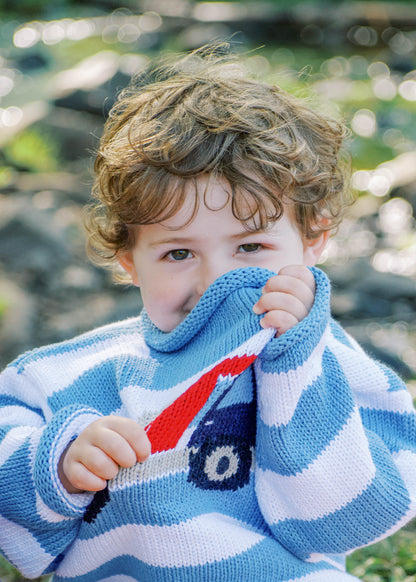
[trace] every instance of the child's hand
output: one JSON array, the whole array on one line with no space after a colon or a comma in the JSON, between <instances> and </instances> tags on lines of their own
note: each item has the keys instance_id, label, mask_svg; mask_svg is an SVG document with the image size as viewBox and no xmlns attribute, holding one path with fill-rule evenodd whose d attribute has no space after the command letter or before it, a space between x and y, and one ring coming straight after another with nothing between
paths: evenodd
<instances>
[{"instance_id":1,"label":"child's hand","mask_svg":"<svg viewBox=\"0 0 416 582\"><path fill-rule=\"evenodd\" d=\"M131 419L115 416L105 416L93 422L71 443L61 457L59 465L59 475L62 483L68 492L75 493L86 491L98 491L105 488L108 480L116 476L120 467L131 467L137 462L142 462L150 455L151 447L148 437L143 428Z\"/></svg>"},{"instance_id":2,"label":"child's hand","mask_svg":"<svg viewBox=\"0 0 416 582\"><path fill-rule=\"evenodd\" d=\"M262 296L254 306L253 309L256 314L266 313L260 322L263 328L268 328L273 327L277 329L276 336L280 336L293 327L308 315L313 305L315 294L315 280L313 274L306 266L301 265L287 266L281 269L278 275L270 278L264 287Z\"/></svg>"}]
</instances>

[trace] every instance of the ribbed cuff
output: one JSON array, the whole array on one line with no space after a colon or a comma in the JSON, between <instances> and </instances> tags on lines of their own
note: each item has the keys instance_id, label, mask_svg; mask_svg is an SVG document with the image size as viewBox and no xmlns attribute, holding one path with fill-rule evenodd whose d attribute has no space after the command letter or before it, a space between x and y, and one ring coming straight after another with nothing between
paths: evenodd
<instances>
[{"instance_id":1,"label":"ribbed cuff","mask_svg":"<svg viewBox=\"0 0 416 582\"><path fill-rule=\"evenodd\" d=\"M68 444L95 420L102 416L99 412L91 408L81 408L75 404L60 410L49 422L40 440L35 459L34 472L35 487L43 501L50 509L65 517L76 517L82 515L93 497L93 493L87 493L71 494L66 491L61 482L58 475L58 465L61 457Z\"/></svg>"}]
</instances>

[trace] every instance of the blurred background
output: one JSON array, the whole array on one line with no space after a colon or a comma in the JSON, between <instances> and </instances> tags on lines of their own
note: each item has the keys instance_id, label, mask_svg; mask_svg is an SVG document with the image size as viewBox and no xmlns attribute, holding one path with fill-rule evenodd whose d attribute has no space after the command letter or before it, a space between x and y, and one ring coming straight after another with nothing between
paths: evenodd
<instances>
[{"instance_id":1,"label":"blurred background","mask_svg":"<svg viewBox=\"0 0 416 582\"><path fill-rule=\"evenodd\" d=\"M0 367L28 348L68 338L98 325L139 313L140 301L136 289L115 285L108 274L88 263L84 250L83 207L90 199L93 160L104 120L117 94L157 53L193 49L212 39L230 39L255 76L275 83L305 99L346 122L352 132L346 144L353 163L352 184L357 200L321 260L333 283L333 313L374 357L396 369L416 397L416 86L416 1L370 1L288 0L209 2L181 0L0 0ZM416 582L416 524L412 524L391 539L354 554L348 559L349 570L367 582ZM23 580L4 562L0 562L1 581Z\"/></svg>"}]
</instances>

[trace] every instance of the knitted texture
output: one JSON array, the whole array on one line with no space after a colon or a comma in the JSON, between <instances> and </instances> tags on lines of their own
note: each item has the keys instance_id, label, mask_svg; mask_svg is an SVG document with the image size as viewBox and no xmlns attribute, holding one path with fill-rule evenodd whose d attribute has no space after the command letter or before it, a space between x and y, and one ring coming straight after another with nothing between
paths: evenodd
<instances>
[{"instance_id":1,"label":"knitted texture","mask_svg":"<svg viewBox=\"0 0 416 582\"><path fill-rule=\"evenodd\" d=\"M55 582L207 581L242 580L246 582L346 582L355 578L344 572L344 554L390 535L416 515L416 417L409 392L393 372L369 358L329 315L329 280L319 269L313 269L317 286L315 302L309 316L278 339L272 330L263 330L252 308L272 272L251 267L226 273L209 288L191 314L172 333L161 332L145 315L103 327L69 341L28 352L7 367L0 377L0 552L29 578L53 571ZM120 471L103 492L73 495L66 492L58 479L57 462L68 444L94 420L109 413L129 417L145 427L152 444L152 454L145 462Z\"/></svg>"}]
</instances>

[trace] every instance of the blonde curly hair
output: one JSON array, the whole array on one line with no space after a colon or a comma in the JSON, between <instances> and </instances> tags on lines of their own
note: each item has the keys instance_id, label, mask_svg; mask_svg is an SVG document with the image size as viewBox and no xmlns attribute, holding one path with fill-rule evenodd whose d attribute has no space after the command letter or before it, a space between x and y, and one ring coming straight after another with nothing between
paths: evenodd
<instances>
[{"instance_id":1,"label":"blonde curly hair","mask_svg":"<svg viewBox=\"0 0 416 582\"><path fill-rule=\"evenodd\" d=\"M154 63L145 71L136 77L120 95L110 113L104 129L95 163L95 180L92 192L96 202L90 206L87 217L88 249L94 261L107 267L116 264L118 254L130 249L134 243L131 225L143 225L161 222L173 216L185 202L192 205L195 214L198 204L197 188L191 189L187 186L206 173L225 179L230 184L230 195L233 214L248 228L264 228L282 215L284 202L292 201L300 232L307 238L312 238L327 230L336 229L347 201L345 171L340 160L341 146L347 130L341 123L314 111L305 103L275 86L250 78L229 51L227 43L218 43L199 49L177 59L169 57ZM190 193L195 190L194 200L190 200Z\"/></svg>"}]
</instances>

